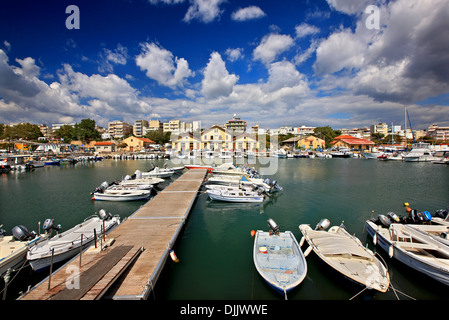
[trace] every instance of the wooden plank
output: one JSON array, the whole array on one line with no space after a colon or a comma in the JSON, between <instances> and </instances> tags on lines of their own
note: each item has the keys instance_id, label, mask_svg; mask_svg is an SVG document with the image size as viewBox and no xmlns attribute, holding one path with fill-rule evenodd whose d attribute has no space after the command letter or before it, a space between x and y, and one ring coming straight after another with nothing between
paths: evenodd
<instances>
[{"instance_id":1,"label":"wooden plank","mask_svg":"<svg viewBox=\"0 0 449 320\"><path fill-rule=\"evenodd\" d=\"M97 300L101 298L104 294L110 287L123 273L135 260L143 250L143 246L142 248L134 248L127 253L112 269L85 294L80 300Z\"/></svg>"},{"instance_id":2,"label":"wooden plank","mask_svg":"<svg viewBox=\"0 0 449 320\"><path fill-rule=\"evenodd\" d=\"M117 246L119 247L114 247L111 251L94 264L94 265L84 272L80 274L79 283L80 287L79 289L67 288L67 287L51 297L50 296L50 300L78 300L92 288L108 271L122 259L124 255L130 251L134 247L130 246Z\"/></svg>"}]
</instances>

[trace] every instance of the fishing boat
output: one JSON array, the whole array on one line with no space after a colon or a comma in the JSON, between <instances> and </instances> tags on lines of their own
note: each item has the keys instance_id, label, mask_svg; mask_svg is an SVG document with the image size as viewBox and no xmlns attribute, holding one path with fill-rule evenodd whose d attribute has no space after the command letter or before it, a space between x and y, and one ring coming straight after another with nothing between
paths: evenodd
<instances>
[{"instance_id":1,"label":"fishing boat","mask_svg":"<svg viewBox=\"0 0 449 320\"><path fill-rule=\"evenodd\" d=\"M276 150L271 153L271 156L279 158L287 158L287 152L283 149L278 149L280 150Z\"/></svg>"},{"instance_id":2,"label":"fishing boat","mask_svg":"<svg viewBox=\"0 0 449 320\"><path fill-rule=\"evenodd\" d=\"M0 173L7 173L11 171L11 166L7 163L7 159L6 158L1 160L0 161Z\"/></svg>"},{"instance_id":3,"label":"fishing boat","mask_svg":"<svg viewBox=\"0 0 449 320\"><path fill-rule=\"evenodd\" d=\"M113 216L105 210L101 209L98 214L87 218L81 223L66 231L49 238L34 246L27 252L27 259L34 271L41 271L48 268L52 262L56 263L65 261L75 256L82 250L92 245L102 237L104 240L104 236L114 228L120 224L120 216Z\"/></svg>"},{"instance_id":4,"label":"fishing boat","mask_svg":"<svg viewBox=\"0 0 449 320\"><path fill-rule=\"evenodd\" d=\"M389 257L397 260L428 277L432 278L445 285L449 285L449 247L434 239L414 229L407 224L393 223L388 227L380 221L379 217L377 217L366 221L366 229L368 233L373 239L373 243L379 246L388 253Z\"/></svg>"},{"instance_id":5,"label":"fishing boat","mask_svg":"<svg viewBox=\"0 0 449 320\"><path fill-rule=\"evenodd\" d=\"M229 202L235 202L244 203L255 202L260 203L264 201L264 194L260 192L256 191L248 191L240 189L234 190L221 190L207 189L206 192L211 199L213 200Z\"/></svg>"},{"instance_id":6,"label":"fishing boat","mask_svg":"<svg viewBox=\"0 0 449 320\"><path fill-rule=\"evenodd\" d=\"M102 191L98 191L93 193L92 200L109 201L131 201L148 199L151 194L151 190L143 189L132 189L128 188L118 189L109 189L109 188Z\"/></svg>"},{"instance_id":7,"label":"fishing boat","mask_svg":"<svg viewBox=\"0 0 449 320\"><path fill-rule=\"evenodd\" d=\"M330 155L333 157L331 158L349 158L353 157L353 153L351 152L349 148L339 148L339 150L335 150L331 152L330 151Z\"/></svg>"},{"instance_id":8,"label":"fishing boat","mask_svg":"<svg viewBox=\"0 0 449 320\"><path fill-rule=\"evenodd\" d=\"M49 236L46 234L38 235L33 231L29 232L27 228L22 225L13 227L11 236L7 236L5 230L1 229L0 232L0 276L2 276L10 270L12 271L26 263L26 259L27 251L34 246L43 241Z\"/></svg>"},{"instance_id":9,"label":"fishing boat","mask_svg":"<svg viewBox=\"0 0 449 320\"><path fill-rule=\"evenodd\" d=\"M301 248L305 240L309 246L303 254L307 257L311 250L328 265L340 273L348 279L366 288L376 290L380 292L386 292L389 286L390 280L389 274L387 269L371 250L365 247L358 238L349 234L343 224L339 226L334 226L326 231L330 223L328 219L324 219L319 222L314 231L308 224L302 224L298 226L303 235L300 244Z\"/></svg>"},{"instance_id":10,"label":"fishing boat","mask_svg":"<svg viewBox=\"0 0 449 320\"><path fill-rule=\"evenodd\" d=\"M288 292L299 285L304 279L307 273L307 265L305 257L295 237L291 231L280 232L280 228L272 219L268 219L268 224L270 228L269 232L259 230L255 233L255 237L253 251L253 258L255 266L258 272L267 283L278 292L287 296Z\"/></svg>"}]
</instances>

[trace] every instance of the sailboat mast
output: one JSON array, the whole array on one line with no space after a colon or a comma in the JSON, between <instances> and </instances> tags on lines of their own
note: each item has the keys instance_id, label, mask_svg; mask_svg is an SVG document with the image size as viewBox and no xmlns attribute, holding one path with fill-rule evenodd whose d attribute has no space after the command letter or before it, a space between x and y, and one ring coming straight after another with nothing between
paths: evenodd
<instances>
[{"instance_id":1,"label":"sailboat mast","mask_svg":"<svg viewBox=\"0 0 449 320\"><path fill-rule=\"evenodd\" d=\"M406 119L407 115L406 111L406 107L404 105L404 125L405 123L404 136L405 142L404 149L408 148L407 147L407 137L406 133L407 127L407 123Z\"/></svg>"}]
</instances>

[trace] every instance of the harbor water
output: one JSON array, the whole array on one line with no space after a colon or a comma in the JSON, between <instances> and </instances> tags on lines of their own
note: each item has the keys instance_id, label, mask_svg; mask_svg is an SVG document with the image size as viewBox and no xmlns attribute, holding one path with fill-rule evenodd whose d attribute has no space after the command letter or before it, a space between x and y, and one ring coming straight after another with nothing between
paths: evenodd
<instances>
[{"instance_id":1,"label":"harbor water","mask_svg":"<svg viewBox=\"0 0 449 320\"><path fill-rule=\"evenodd\" d=\"M268 230L267 220L271 218L279 225L282 231L291 230L299 242L302 236L298 228L299 224L309 224L313 227L323 218L329 219L332 225L339 225L343 222L349 233L354 234L371 249L379 252L388 265L392 286L385 294L357 294L363 289L352 285L325 265L312 253L307 257L308 273L302 284L289 293L288 300L336 300L361 299L392 300L401 299L449 299L447 288L397 262L393 261L379 248L374 247L365 230L365 221L374 216L392 211L398 214L406 214L402 203L409 202L412 208L433 213L449 205L449 166L429 163L416 163L369 160L357 158L343 159L269 158L275 165L265 177L277 181L284 189L261 204L234 204L211 201L203 191L199 194L186 223L174 247L179 263L168 260L150 298L156 300L279 300L284 299L264 282L255 269L252 258L253 242L251 230ZM12 172L0 175L0 223L9 234L15 225L24 225L30 230L38 231L39 223L50 217L65 231L103 208L126 219L147 201L119 202L93 201L90 193L105 180L109 182L132 174L137 170L148 171L155 165L180 166L180 160L108 160L70 165L40 168L30 172ZM14 295L41 280L31 270L26 268L15 278L7 299L15 299ZM251 166L262 171L263 163L256 160ZM161 189L177 178L173 176L160 185Z\"/></svg>"}]
</instances>

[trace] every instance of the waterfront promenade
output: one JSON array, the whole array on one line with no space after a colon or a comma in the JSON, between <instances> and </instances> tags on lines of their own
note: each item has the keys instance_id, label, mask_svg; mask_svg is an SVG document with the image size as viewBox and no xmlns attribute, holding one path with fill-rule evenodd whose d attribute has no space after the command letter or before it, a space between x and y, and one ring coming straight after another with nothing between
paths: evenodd
<instances>
[{"instance_id":1,"label":"waterfront promenade","mask_svg":"<svg viewBox=\"0 0 449 320\"><path fill-rule=\"evenodd\" d=\"M157 195L140 208L106 236L106 242L113 242L109 247L102 251L93 249L88 250L83 253L80 261L79 256L75 258L52 275L51 279L46 279L39 284L24 296L21 300L77 300L105 298L119 300L137 300L146 299L155 285L168 257L169 253L185 223L208 170L191 170L186 172ZM73 281L68 277L73 277L74 270L79 270L79 277L78 288L68 288Z\"/></svg>"}]
</instances>

